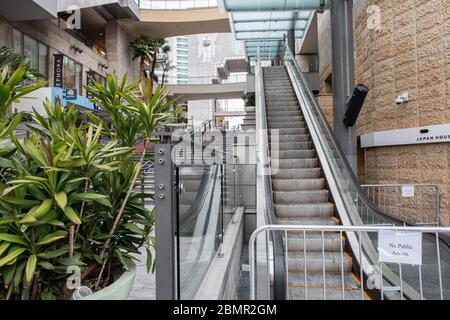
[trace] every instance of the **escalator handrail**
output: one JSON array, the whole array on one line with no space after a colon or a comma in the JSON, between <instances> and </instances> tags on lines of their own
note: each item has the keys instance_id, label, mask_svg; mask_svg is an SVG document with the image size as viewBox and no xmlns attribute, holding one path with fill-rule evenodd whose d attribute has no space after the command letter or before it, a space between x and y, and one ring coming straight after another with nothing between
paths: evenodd
<instances>
[{"instance_id":1,"label":"escalator handrail","mask_svg":"<svg viewBox=\"0 0 450 320\"><path fill-rule=\"evenodd\" d=\"M393 217L375 206L372 201L370 201L365 193L360 186L359 182L342 150L325 116L316 99L309 88L308 84L298 65L288 47L285 49L291 55L291 59L287 61L292 63L294 66L294 71L300 78L307 90L303 90L299 88L302 92L307 94L312 102L312 106L318 114L325 126L328 136L331 140L333 146L337 152L340 159L344 166L341 170L345 170L347 174L347 178L350 178L350 182L358 194L359 198L376 214L390 221L395 225L395 223L405 225L402 221ZM397 278L389 269L383 268L383 273L386 278L384 279L395 286L399 280ZM411 298L415 298L418 294L415 289L404 283L405 295ZM365 253L366 260L373 263L375 263L373 255L369 253L370 249L369 245L369 252L364 245L362 248ZM346 208L348 212L351 212L344 201L341 202ZM344 199L340 188L337 188L340 194L342 199ZM338 179L333 172L333 170L330 170L336 181ZM359 267L364 269L362 265L362 261L359 261ZM348 219L352 220L352 216L348 215ZM323 141L319 139L320 144L323 144ZM448 244L445 241L444 244Z\"/></svg>"},{"instance_id":2,"label":"escalator handrail","mask_svg":"<svg viewBox=\"0 0 450 320\"><path fill-rule=\"evenodd\" d=\"M286 270L287 272L284 243L281 233L274 231L276 232L271 232L271 236L273 245L274 265L274 282L272 295L273 300L286 300L287 295ZM270 170L269 141L268 136L264 86L263 73L260 61L257 66L258 70L257 84L260 88L259 93L259 111L261 127L261 130L264 136L264 142L259 147L264 158L262 165L266 170ZM265 187L264 192L266 212L266 217L269 224L279 224L275 212L273 202L272 183L271 174L266 173L263 178ZM259 162L262 159L258 159Z\"/></svg>"}]
</instances>

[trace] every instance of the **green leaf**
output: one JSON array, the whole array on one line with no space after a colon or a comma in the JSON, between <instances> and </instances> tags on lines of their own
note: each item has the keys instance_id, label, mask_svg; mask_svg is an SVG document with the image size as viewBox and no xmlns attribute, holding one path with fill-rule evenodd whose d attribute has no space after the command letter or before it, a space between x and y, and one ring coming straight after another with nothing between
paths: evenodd
<instances>
[{"instance_id":1,"label":"green leaf","mask_svg":"<svg viewBox=\"0 0 450 320\"><path fill-rule=\"evenodd\" d=\"M33 254L33 255L30 256L27 263L25 271L25 279L26 283L31 283L32 280L34 276L34 273L36 269L37 260L37 256Z\"/></svg>"},{"instance_id":2,"label":"green leaf","mask_svg":"<svg viewBox=\"0 0 450 320\"><path fill-rule=\"evenodd\" d=\"M17 247L13 249L6 255L6 256L1 259L0 260L0 267L1 267L7 264L15 259L27 249L22 247L21 247Z\"/></svg>"},{"instance_id":3,"label":"green leaf","mask_svg":"<svg viewBox=\"0 0 450 320\"><path fill-rule=\"evenodd\" d=\"M20 285L22 281L23 275L23 270L24 270L27 263L27 262L24 261L24 262L20 264L17 266L13 281L13 284L14 288L19 288Z\"/></svg>"},{"instance_id":4,"label":"green leaf","mask_svg":"<svg viewBox=\"0 0 450 320\"><path fill-rule=\"evenodd\" d=\"M37 263L39 266L46 270L53 270L55 269L54 265L53 265L50 263L46 261L41 261Z\"/></svg>"},{"instance_id":5,"label":"green leaf","mask_svg":"<svg viewBox=\"0 0 450 320\"><path fill-rule=\"evenodd\" d=\"M4 268L3 274L4 280L4 285L6 289L8 288L10 284L13 279L14 274L16 269L16 265L12 265Z\"/></svg>"},{"instance_id":6,"label":"green leaf","mask_svg":"<svg viewBox=\"0 0 450 320\"><path fill-rule=\"evenodd\" d=\"M19 236L5 233L0 233L0 240L7 241L7 242L20 244L26 246L29 244Z\"/></svg>"},{"instance_id":7,"label":"green leaf","mask_svg":"<svg viewBox=\"0 0 450 320\"><path fill-rule=\"evenodd\" d=\"M134 233L141 235L145 235L145 231L141 229L134 224L130 223L128 223L124 225L125 228L133 232Z\"/></svg>"},{"instance_id":8,"label":"green leaf","mask_svg":"<svg viewBox=\"0 0 450 320\"><path fill-rule=\"evenodd\" d=\"M36 218L38 219L44 216L51 208L53 204L53 199L45 199L41 204L36 210L35 213Z\"/></svg>"},{"instance_id":9,"label":"green leaf","mask_svg":"<svg viewBox=\"0 0 450 320\"><path fill-rule=\"evenodd\" d=\"M75 224L80 225L81 223L81 221L77 212L71 207L67 207L64 209L64 213L67 218Z\"/></svg>"},{"instance_id":10,"label":"green leaf","mask_svg":"<svg viewBox=\"0 0 450 320\"><path fill-rule=\"evenodd\" d=\"M54 197L59 207L63 210L64 210L67 204L67 196L65 192L60 192L56 194L55 193Z\"/></svg>"},{"instance_id":11,"label":"green leaf","mask_svg":"<svg viewBox=\"0 0 450 320\"><path fill-rule=\"evenodd\" d=\"M147 269L147 273L150 273L152 264L153 263L153 259L151 251L149 248L146 248L147 255L146 264Z\"/></svg>"},{"instance_id":12,"label":"green leaf","mask_svg":"<svg viewBox=\"0 0 450 320\"><path fill-rule=\"evenodd\" d=\"M31 157L35 160L41 165L43 166L47 166L48 164L47 160L43 152L40 151L29 138L25 138L24 143Z\"/></svg>"},{"instance_id":13,"label":"green leaf","mask_svg":"<svg viewBox=\"0 0 450 320\"><path fill-rule=\"evenodd\" d=\"M38 222L35 217L33 213L28 213L20 220L19 221L20 224L33 224Z\"/></svg>"},{"instance_id":14,"label":"green leaf","mask_svg":"<svg viewBox=\"0 0 450 320\"><path fill-rule=\"evenodd\" d=\"M4 189L2 195L2 197L8 194L14 190L23 186L20 184L17 185L15 185Z\"/></svg>"},{"instance_id":15,"label":"green leaf","mask_svg":"<svg viewBox=\"0 0 450 320\"><path fill-rule=\"evenodd\" d=\"M67 231L59 230L44 237L38 242L35 244L40 245L48 244L61 239L65 238L67 235Z\"/></svg>"},{"instance_id":16,"label":"green leaf","mask_svg":"<svg viewBox=\"0 0 450 320\"><path fill-rule=\"evenodd\" d=\"M0 245L0 258L4 252L8 249L11 244L10 242L5 242L1 244Z\"/></svg>"}]
</instances>

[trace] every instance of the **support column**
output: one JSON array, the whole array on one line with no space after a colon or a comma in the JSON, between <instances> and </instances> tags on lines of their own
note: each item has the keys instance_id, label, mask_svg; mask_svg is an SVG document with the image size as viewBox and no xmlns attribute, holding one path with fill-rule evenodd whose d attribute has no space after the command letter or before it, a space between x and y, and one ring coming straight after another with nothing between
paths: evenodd
<instances>
[{"instance_id":1,"label":"support column","mask_svg":"<svg viewBox=\"0 0 450 320\"><path fill-rule=\"evenodd\" d=\"M295 30L289 30L288 33L287 37L288 42L288 46L291 51L295 57L296 52L295 47Z\"/></svg>"},{"instance_id":2,"label":"support column","mask_svg":"<svg viewBox=\"0 0 450 320\"><path fill-rule=\"evenodd\" d=\"M354 72L353 24L353 0L333 0L331 3L331 21L332 43L332 80L333 102L334 129L337 139L341 146L355 174L357 173L357 148L356 127L348 128L343 123L349 97L351 97L355 85Z\"/></svg>"},{"instance_id":3,"label":"support column","mask_svg":"<svg viewBox=\"0 0 450 320\"><path fill-rule=\"evenodd\" d=\"M176 248L175 244L176 228L176 201L174 174L174 165L171 160L172 146L168 142L167 144L159 144L155 146L155 194L156 224L156 300L174 300L177 298L176 269Z\"/></svg>"}]
</instances>

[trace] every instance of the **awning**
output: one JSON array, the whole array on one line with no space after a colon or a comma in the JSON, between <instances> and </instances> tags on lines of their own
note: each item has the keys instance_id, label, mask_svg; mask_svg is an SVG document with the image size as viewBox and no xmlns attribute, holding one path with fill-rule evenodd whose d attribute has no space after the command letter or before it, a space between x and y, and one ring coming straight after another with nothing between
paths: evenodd
<instances>
[{"instance_id":1,"label":"awning","mask_svg":"<svg viewBox=\"0 0 450 320\"><path fill-rule=\"evenodd\" d=\"M315 10L321 8L328 8L331 0L228 0L219 0L218 5L221 10L229 13L229 17L231 28L237 39L245 42L246 54L250 59L256 56L259 47L261 58L266 59L272 59L280 54L284 40L287 36L289 31L293 31L295 38L299 39L303 37L309 21L313 16Z\"/></svg>"}]
</instances>

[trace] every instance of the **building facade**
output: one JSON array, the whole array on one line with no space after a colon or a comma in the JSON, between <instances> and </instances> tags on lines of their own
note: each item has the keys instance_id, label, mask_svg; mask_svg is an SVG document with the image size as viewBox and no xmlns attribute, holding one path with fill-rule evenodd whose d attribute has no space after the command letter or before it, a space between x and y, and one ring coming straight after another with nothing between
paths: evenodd
<instances>
[{"instance_id":1,"label":"building facade","mask_svg":"<svg viewBox=\"0 0 450 320\"><path fill-rule=\"evenodd\" d=\"M363 142L359 149L359 177L362 184L430 184L439 186L440 200L441 223L446 226L450 226L450 136L444 133L450 130L450 2L445 0L416 1L362 0L354 0L354 41L356 82L367 85L370 90L357 125L358 139ZM320 90L318 98L332 125L331 40L330 11L317 15ZM400 103L398 98L407 95L407 101ZM421 213L411 211L412 215ZM368 145L365 141L372 141Z\"/></svg>"},{"instance_id":2,"label":"building facade","mask_svg":"<svg viewBox=\"0 0 450 320\"><path fill-rule=\"evenodd\" d=\"M33 104L37 107L41 105L44 98L52 100L53 96L49 97L47 93L51 95L61 93L51 88L68 89L77 89L78 98L74 103L82 107L89 108L93 107L88 98L84 86L89 84L89 78L91 77L100 82L104 81L106 74L114 72L118 75L128 74L129 79L137 79L139 75L139 61L133 61L129 44L132 38L126 30L114 19L108 19L100 7L85 8L75 11L65 11L57 13L55 17L33 20L12 20L0 15L0 46L14 48L15 52L31 59L32 65L44 76L44 80L48 81L48 87L40 90L35 94L39 97ZM25 104L26 110L33 105Z\"/></svg>"}]
</instances>

